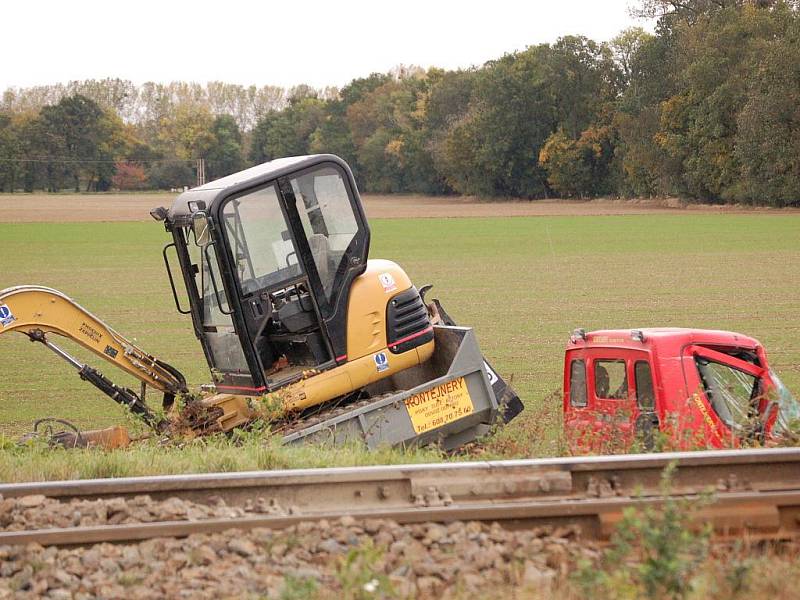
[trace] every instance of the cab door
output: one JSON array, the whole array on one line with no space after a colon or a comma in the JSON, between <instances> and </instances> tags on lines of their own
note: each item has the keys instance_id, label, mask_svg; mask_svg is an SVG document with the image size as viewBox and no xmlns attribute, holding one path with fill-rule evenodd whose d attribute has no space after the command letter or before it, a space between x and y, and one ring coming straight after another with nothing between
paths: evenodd
<instances>
[{"instance_id":1,"label":"cab door","mask_svg":"<svg viewBox=\"0 0 800 600\"><path fill-rule=\"evenodd\" d=\"M567 352L565 357L564 380L563 413L565 438L572 454L588 453L592 451L592 441L594 403L590 401L588 389L587 361L584 350L572 350Z\"/></svg>"},{"instance_id":2,"label":"cab door","mask_svg":"<svg viewBox=\"0 0 800 600\"><path fill-rule=\"evenodd\" d=\"M762 438L768 409L768 393L773 385L769 377L768 370L761 366L757 356L744 354L734 355L737 349L731 349L731 353L698 345L690 345L683 351L695 368L688 368L687 383L697 391L691 408L700 414L706 434L703 438L708 445L716 447L737 447L744 441Z\"/></svg>"},{"instance_id":3,"label":"cab door","mask_svg":"<svg viewBox=\"0 0 800 600\"><path fill-rule=\"evenodd\" d=\"M652 377L650 378L651 390L648 398L643 367L639 366L639 378L643 392L641 403L645 410L639 409L635 387L630 383L636 381L636 363L645 363L649 369L648 354L621 348L588 348L568 352L565 362L564 424L567 440L571 450L578 453L604 453L625 451L630 448L638 432L647 429L644 417L640 424L637 420L641 412L650 412L646 418L652 423L655 406L652 390Z\"/></svg>"},{"instance_id":4,"label":"cab door","mask_svg":"<svg viewBox=\"0 0 800 600\"><path fill-rule=\"evenodd\" d=\"M656 433L660 427L659 409L657 393L658 385L652 367L650 351L625 348L594 347L568 353L565 369L565 388L564 409L567 438L572 449L581 452L605 453L629 451L637 440L646 449L652 449L656 443ZM579 391L575 391L575 382Z\"/></svg>"},{"instance_id":5,"label":"cab door","mask_svg":"<svg viewBox=\"0 0 800 600\"><path fill-rule=\"evenodd\" d=\"M229 197L218 207L218 216L228 249L227 262L234 281L225 288L243 309L233 316L242 324L242 346L257 360L258 370L268 390L282 386L290 380L301 378L303 368L320 367L332 361L332 354L322 328L313 276L309 273L296 237L290 226L277 184L271 183Z\"/></svg>"},{"instance_id":6,"label":"cab door","mask_svg":"<svg viewBox=\"0 0 800 600\"><path fill-rule=\"evenodd\" d=\"M590 372L590 393L593 397L595 407L594 416L595 420L594 427L598 450L605 453L626 451L632 445L635 432L634 424L638 413L634 395L631 391L632 369L633 362L630 350L609 348L594 353L589 362Z\"/></svg>"}]
</instances>

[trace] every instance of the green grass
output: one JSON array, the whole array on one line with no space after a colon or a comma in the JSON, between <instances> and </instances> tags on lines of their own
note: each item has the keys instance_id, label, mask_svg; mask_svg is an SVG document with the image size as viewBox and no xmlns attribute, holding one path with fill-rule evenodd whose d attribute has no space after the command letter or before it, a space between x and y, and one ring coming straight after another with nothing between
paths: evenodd
<instances>
[{"instance_id":1,"label":"green grass","mask_svg":"<svg viewBox=\"0 0 800 600\"><path fill-rule=\"evenodd\" d=\"M112 450L50 448L41 440L20 446L10 440L0 441L0 482L25 481L42 481L74 479L142 476L156 473L163 474L202 473L297 468L320 468L345 465L351 466L421 463L438 462L446 458L434 448L417 449L399 452L386 447L370 453L357 444L325 449L324 453L314 446L282 446L277 436L266 437L254 432L236 434L232 440L221 436L195 439L180 445L164 446L149 440L126 449Z\"/></svg>"},{"instance_id":2,"label":"green grass","mask_svg":"<svg viewBox=\"0 0 800 600\"><path fill-rule=\"evenodd\" d=\"M772 362L790 389L800 392L800 215L667 214L642 216L373 220L371 256L393 259L405 268L417 285L435 283L433 294L459 323L474 326L484 352L499 372L511 380L528 408L522 416L488 443L486 456L536 456L559 452L560 400L552 394L561 388L563 352L569 331L575 328L678 326L729 329L752 335L765 344ZM18 284L42 284L60 289L152 353L181 369L193 385L211 379L188 318L176 313L160 255L168 236L156 223L65 223L61 224L0 224L0 289ZM79 379L68 365L19 334L0 336L0 433L13 437L26 430L37 416L62 416L84 427L107 426L124 420L123 410ZM136 383L93 361L109 376L136 389ZM342 454L340 464L356 459ZM62 344L85 357L73 344Z\"/></svg>"}]
</instances>

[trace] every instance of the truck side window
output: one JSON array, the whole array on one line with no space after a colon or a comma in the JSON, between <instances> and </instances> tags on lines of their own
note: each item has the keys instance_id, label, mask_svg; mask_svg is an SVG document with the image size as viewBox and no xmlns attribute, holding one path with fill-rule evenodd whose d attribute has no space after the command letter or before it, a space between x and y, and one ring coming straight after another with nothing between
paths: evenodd
<instances>
[{"instance_id":1,"label":"truck side window","mask_svg":"<svg viewBox=\"0 0 800 600\"><path fill-rule=\"evenodd\" d=\"M586 369L585 364L583 360L572 360L570 367L570 405L574 407L587 407Z\"/></svg>"},{"instance_id":2,"label":"truck side window","mask_svg":"<svg viewBox=\"0 0 800 600\"><path fill-rule=\"evenodd\" d=\"M603 399L626 399L628 394L626 367L625 360L596 360L594 363L594 385L595 397Z\"/></svg>"},{"instance_id":3,"label":"truck side window","mask_svg":"<svg viewBox=\"0 0 800 600\"><path fill-rule=\"evenodd\" d=\"M635 364L635 379L637 402L639 409L646 411L650 411L654 410L655 401L651 369L649 363L645 361L637 361Z\"/></svg>"}]
</instances>

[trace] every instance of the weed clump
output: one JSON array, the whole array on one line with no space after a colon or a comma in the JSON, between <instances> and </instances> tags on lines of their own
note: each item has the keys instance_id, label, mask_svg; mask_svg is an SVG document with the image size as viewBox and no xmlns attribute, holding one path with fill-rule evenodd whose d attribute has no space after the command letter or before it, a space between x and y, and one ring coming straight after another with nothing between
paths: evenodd
<instances>
[{"instance_id":1,"label":"weed clump","mask_svg":"<svg viewBox=\"0 0 800 600\"><path fill-rule=\"evenodd\" d=\"M351 549L339 561L335 574L338 583L341 588L341 598L348 600L368 600L375 597L390 597L394 596L390 581L383 571L382 561L384 553L382 548L374 546L370 541L357 547Z\"/></svg>"},{"instance_id":2,"label":"weed clump","mask_svg":"<svg viewBox=\"0 0 800 600\"><path fill-rule=\"evenodd\" d=\"M665 499L661 507L631 508L626 510L612 537L611 544L597 563L583 562L574 576L574 582L587 597L681 599L688 597L695 585L694 578L709 554L711 529L709 525L698 526L696 518L698 511L711 502L711 495L706 495L693 499L675 498L670 492L675 462L665 469L661 483L661 493Z\"/></svg>"}]
</instances>

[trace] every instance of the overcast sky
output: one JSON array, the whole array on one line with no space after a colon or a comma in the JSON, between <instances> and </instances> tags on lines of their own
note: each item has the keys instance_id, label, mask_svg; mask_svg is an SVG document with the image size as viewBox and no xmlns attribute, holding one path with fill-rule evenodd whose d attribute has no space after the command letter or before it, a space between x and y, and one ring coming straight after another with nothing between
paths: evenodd
<instances>
[{"instance_id":1,"label":"overcast sky","mask_svg":"<svg viewBox=\"0 0 800 600\"><path fill-rule=\"evenodd\" d=\"M283 2L230 0L153 1L117 2L106 0L16 0L3 3L0 39L0 90L79 79L117 77L139 84L148 81L166 82L176 80L204 82L212 80L246 84L291 86L300 83L342 86L355 77L386 71L399 64L456 68L477 65L503 54L570 34L581 34L596 40L607 40L631 25L652 26L629 17L628 7L637 0L473 1L402 0L397 2L336 0Z\"/></svg>"}]
</instances>

